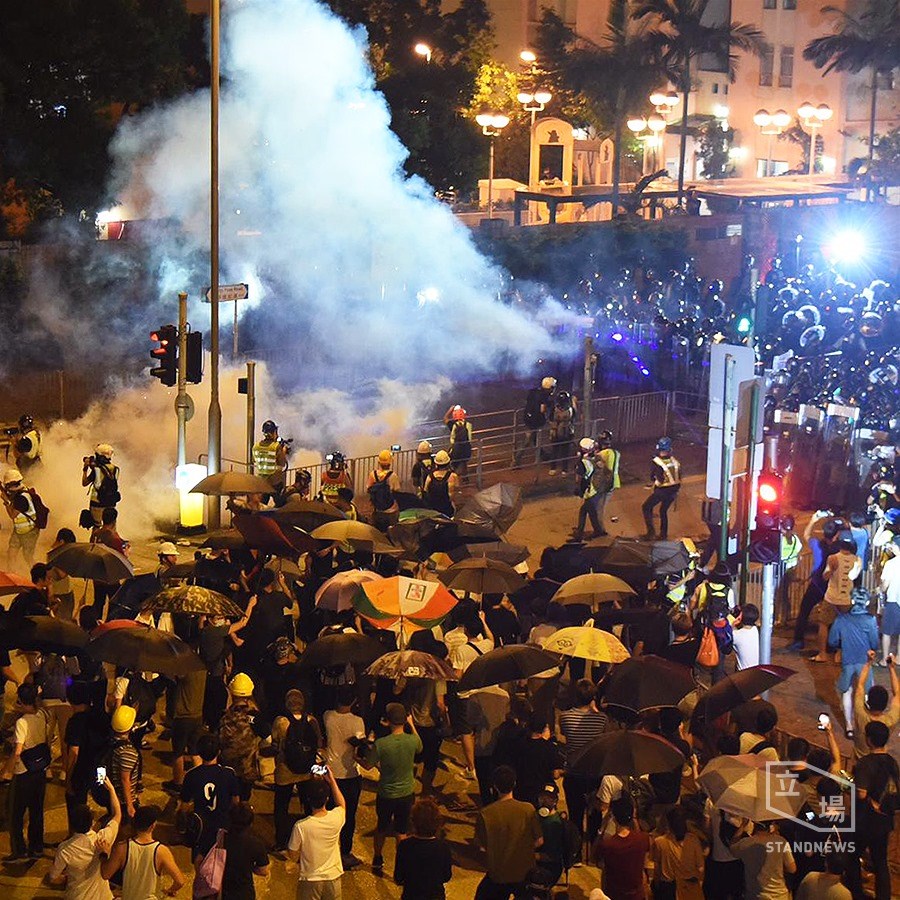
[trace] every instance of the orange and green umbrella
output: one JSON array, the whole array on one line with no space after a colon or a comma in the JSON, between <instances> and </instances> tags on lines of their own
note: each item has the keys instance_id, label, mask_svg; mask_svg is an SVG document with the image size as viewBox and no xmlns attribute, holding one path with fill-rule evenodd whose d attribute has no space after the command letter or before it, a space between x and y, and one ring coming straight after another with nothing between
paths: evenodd
<instances>
[{"instance_id":1,"label":"orange and green umbrella","mask_svg":"<svg viewBox=\"0 0 900 900\"><path fill-rule=\"evenodd\" d=\"M457 599L441 584L402 576L396 576L387 579L360 584L353 598L353 606L359 614L377 628L396 631L403 636L422 629L429 629L440 623L457 603Z\"/></svg>"}]
</instances>

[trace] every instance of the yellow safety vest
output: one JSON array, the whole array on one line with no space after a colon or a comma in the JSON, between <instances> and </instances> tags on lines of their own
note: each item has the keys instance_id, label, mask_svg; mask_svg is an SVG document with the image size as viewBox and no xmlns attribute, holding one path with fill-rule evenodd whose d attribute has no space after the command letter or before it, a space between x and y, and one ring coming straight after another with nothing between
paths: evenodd
<instances>
[{"instance_id":1,"label":"yellow safety vest","mask_svg":"<svg viewBox=\"0 0 900 900\"><path fill-rule=\"evenodd\" d=\"M27 491L23 491L19 494L27 499L28 509L24 512L18 512L13 522L14 531L18 534L30 533L36 526L36 512L31 495Z\"/></svg>"},{"instance_id":2,"label":"yellow safety vest","mask_svg":"<svg viewBox=\"0 0 900 900\"><path fill-rule=\"evenodd\" d=\"M658 487L668 487L680 485L680 464L676 458L670 457L666 459L657 456L653 458L653 462L662 469L664 481L660 482L654 477L654 484Z\"/></svg>"},{"instance_id":3,"label":"yellow safety vest","mask_svg":"<svg viewBox=\"0 0 900 900\"><path fill-rule=\"evenodd\" d=\"M345 475L345 470L339 470L336 475L332 475L329 470L325 470L321 476L321 493L324 499L329 502L338 497L338 492L340 488L347 486Z\"/></svg>"},{"instance_id":4,"label":"yellow safety vest","mask_svg":"<svg viewBox=\"0 0 900 900\"><path fill-rule=\"evenodd\" d=\"M271 442L265 441L254 444L252 451L254 466L256 474L264 477L273 474L278 471L277 457L278 441Z\"/></svg>"}]
</instances>

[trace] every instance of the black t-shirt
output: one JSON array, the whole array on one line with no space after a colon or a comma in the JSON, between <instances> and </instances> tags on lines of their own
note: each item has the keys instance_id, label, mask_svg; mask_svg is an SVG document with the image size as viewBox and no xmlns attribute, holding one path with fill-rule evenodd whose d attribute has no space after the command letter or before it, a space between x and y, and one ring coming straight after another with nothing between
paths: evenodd
<instances>
[{"instance_id":1,"label":"black t-shirt","mask_svg":"<svg viewBox=\"0 0 900 900\"><path fill-rule=\"evenodd\" d=\"M520 636L520 629L519 620L513 612L498 605L488 610L485 615L489 627L494 636L498 646L505 646L518 643Z\"/></svg>"},{"instance_id":2,"label":"black t-shirt","mask_svg":"<svg viewBox=\"0 0 900 900\"><path fill-rule=\"evenodd\" d=\"M265 705L267 716L272 720L279 715L283 715L287 712L284 704L286 693L292 689L301 689L305 686L304 681L304 671L297 660L280 665L272 662L265 667L263 674L263 682Z\"/></svg>"},{"instance_id":3,"label":"black t-shirt","mask_svg":"<svg viewBox=\"0 0 900 900\"><path fill-rule=\"evenodd\" d=\"M660 654L661 657L675 663L688 667L693 667L700 648L700 638L691 638L685 641L670 643Z\"/></svg>"},{"instance_id":4,"label":"black t-shirt","mask_svg":"<svg viewBox=\"0 0 900 900\"><path fill-rule=\"evenodd\" d=\"M855 767L853 772L861 823L882 826L888 831L892 825L894 814L900 806L900 766L890 753L869 753L860 758ZM865 801L859 798L859 791L866 791ZM881 812L876 811L872 805L873 801L880 806Z\"/></svg>"},{"instance_id":5,"label":"black t-shirt","mask_svg":"<svg viewBox=\"0 0 900 900\"><path fill-rule=\"evenodd\" d=\"M78 747L78 754L73 770L72 777L73 787L77 790L88 789L96 780L96 768L101 762L101 757L107 752L111 730L111 720L109 714L104 711L90 709L74 713L67 724L65 732L65 742L69 748Z\"/></svg>"},{"instance_id":6,"label":"black t-shirt","mask_svg":"<svg viewBox=\"0 0 900 900\"><path fill-rule=\"evenodd\" d=\"M261 592L258 597L247 627L241 637L246 637L258 655L263 656L266 652L266 648L279 636L290 636L290 618L286 613L292 604L291 600L281 592L274 591L270 593Z\"/></svg>"},{"instance_id":7,"label":"black t-shirt","mask_svg":"<svg viewBox=\"0 0 900 900\"><path fill-rule=\"evenodd\" d=\"M680 796L683 765L677 767L670 772L651 774L649 780L658 803L673 804L678 802ZM679 736L661 735L671 743L689 760L692 753L690 745Z\"/></svg>"},{"instance_id":8,"label":"black t-shirt","mask_svg":"<svg viewBox=\"0 0 900 900\"><path fill-rule=\"evenodd\" d=\"M23 616L40 616L49 615L49 605L46 591L36 588L32 588L16 595L9 608L9 614Z\"/></svg>"},{"instance_id":9,"label":"black t-shirt","mask_svg":"<svg viewBox=\"0 0 900 900\"><path fill-rule=\"evenodd\" d=\"M444 884L450 880L452 875L452 858L449 846L443 839L429 839L412 836L398 843L394 873L395 879L403 888L401 900L444 900L445 896Z\"/></svg>"},{"instance_id":10,"label":"black t-shirt","mask_svg":"<svg viewBox=\"0 0 900 900\"><path fill-rule=\"evenodd\" d=\"M221 900L255 900L255 890L253 880L253 869L267 866L269 862L265 844L262 839L251 830L246 830L236 834L229 831L225 838L226 860L223 878Z\"/></svg>"},{"instance_id":11,"label":"black t-shirt","mask_svg":"<svg viewBox=\"0 0 900 900\"><path fill-rule=\"evenodd\" d=\"M193 803L194 811L202 818L205 829L215 829L228 827L229 813L234 797L238 795L240 788L238 779L233 769L217 764L203 764L192 769L185 775L180 794L181 802Z\"/></svg>"},{"instance_id":12,"label":"black t-shirt","mask_svg":"<svg viewBox=\"0 0 900 900\"><path fill-rule=\"evenodd\" d=\"M514 793L516 798L524 801L535 802L542 788L553 781L553 770L561 767L559 746L553 740L534 739L528 737L519 744L515 764L517 785Z\"/></svg>"},{"instance_id":13,"label":"black t-shirt","mask_svg":"<svg viewBox=\"0 0 900 900\"><path fill-rule=\"evenodd\" d=\"M223 676L226 659L232 647L228 634L230 625L225 624L220 626L208 625L201 630L199 638L199 654L211 676Z\"/></svg>"}]
</instances>

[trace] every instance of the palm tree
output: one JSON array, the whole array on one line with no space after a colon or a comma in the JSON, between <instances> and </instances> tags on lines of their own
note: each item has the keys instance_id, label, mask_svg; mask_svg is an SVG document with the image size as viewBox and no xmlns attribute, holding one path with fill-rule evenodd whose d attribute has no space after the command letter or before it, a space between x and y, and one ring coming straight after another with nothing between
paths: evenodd
<instances>
[{"instance_id":1,"label":"palm tree","mask_svg":"<svg viewBox=\"0 0 900 900\"><path fill-rule=\"evenodd\" d=\"M678 177L678 204L682 203L686 158L688 105L692 84L692 63L700 55L727 56L729 76L733 82L736 63L735 50L761 55L766 46L761 32L749 25L727 22L717 24L708 22L706 13L710 0L638 0L632 15L635 19L648 21L647 38L655 44L671 72L670 78L682 94L682 117L680 129L680 153Z\"/></svg>"},{"instance_id":2,"label":"palm tree","mask_svg":"<svg viewBox=\"0 0 900 900\"><path fill-rule=\"evenodd\" d=\"M665 75L665 68L650 56L650 48L640 29L630 23L628 13L629 0L611 0L606 33L596 42L577 35L565 26L553 13L545 12L542 30L542 59L545 54L553 66L554 73L604 125L611 126L614 147L612 171L613 216L618 211L621 179L622 145L625 124L636 97L640 104Z\"/></svg>"},{"instance_id":3,"label":"palm tree","mask_svg":"<svg viewBox=\"0 0 900 900\"><path fill-rule=\"evenodd\" d=\"M861 13L854 15L832 6L822 7L822 13L834 18L834 33L813 39L803 51L803 57L820 69L824 68L823 76L833 71L857 73L865 69L871 69L871 86L868 152L868 168L871 172L875 144L875 133L877 114L878 78L891 75L894 69L900 67L900 5L897 0L869 0Z\"/></svg>"}]
</instances>

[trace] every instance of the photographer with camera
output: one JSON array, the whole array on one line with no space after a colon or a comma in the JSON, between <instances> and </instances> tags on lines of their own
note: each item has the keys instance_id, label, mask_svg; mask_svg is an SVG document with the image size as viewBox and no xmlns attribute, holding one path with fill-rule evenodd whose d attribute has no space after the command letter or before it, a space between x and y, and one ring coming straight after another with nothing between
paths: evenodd
<instances>
[{"instance_id":1,"label":"photographer with camera","mask_svg":"<svg viewBox=\"0 0 900 900\"><path fill-rule=\"evenodd\" d=\"M262 428L263 435L262 439L253 445L252 454L255 474L267 480L272 486L274 494L280 495L285 487L285 475L288 463L288 448L293 439L280 439L278 433L278 427L274 421L268 420L263 423Z\"/></svg>"},{"instance_id":2,"label":"photographer with camera","mask_svg":"<svg viewBox=\"0 0 900 900\"><path fill-rule=\"evenodd\" d=\"M13 572L16 558L20 554L26 566L30 567L34 560L35 549L41 527L45 527L47 523L46 509L34 489L26 489L22 474L16 469L8 469L3 476L0 489L7 514L12 522L12 528L8 545L6 569ZM39 517L39 506L42 513Z\"/></svg>"},{"instance_id":3,"label":"photographer with camera","mask_svg":"<svg viewBox=\"0 0 900 900\"><path fill-rule=\"evenodd\" d=\"M108 508L114 508L121 499L119 488L120 468L112 463L113 447L106 443L100 443L95 448L94 455L83 458L83 467L82 486L89 487L89 510L96 531L103 525L103 511Z\"/></svg>"},{"instance_id":4,"label":"photographer with camera","mask_svg":"<svg viewBox=\"0 0 900 900\"><path fill-rule=\"evenodd\" d=\"M41 436L39 431L35 428L33 416L29 414L23 414L18 421L17 437L13 445L13 450L16 468L23 472L27 472L32 467L41 461Z\"/></svg>"}]
</instances>

